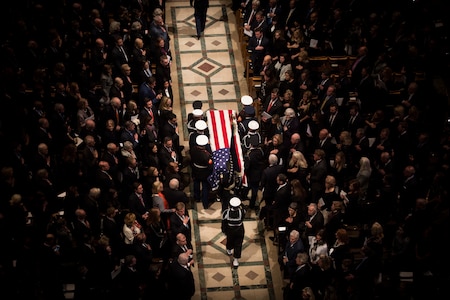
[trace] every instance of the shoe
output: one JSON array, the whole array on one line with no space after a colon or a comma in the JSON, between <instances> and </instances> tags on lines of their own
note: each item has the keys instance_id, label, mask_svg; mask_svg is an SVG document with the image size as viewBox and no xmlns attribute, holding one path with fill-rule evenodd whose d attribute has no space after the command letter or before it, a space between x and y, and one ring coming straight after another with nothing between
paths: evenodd
<instances>
[{"instance_id":1,"label":"shoe","mask_svg":"<svg viewBox=\"0 0 450 300\"><path fill-rule=\"evenodd\" d=\"M238 259L236 258L234 258L233 262L233 266L236 267L240 266L239 265Z\"/></svg>"},{"instance_id":2,"label":"shoe","mask_svg":"<svg viewBox=\"0 0 450 300\"><path fill-rule=\"evenodd\" d=\"M197 37L197 40L200 40L200 35L195 36Z\"/></svg>"},{"instance_id":3,"label":"shoe","mask_svg":"<svg viewBox=\"0 0 450 300\"><path fill-rule=\"evenodd\" d=\"M268 238L272 241L275 241L275 237L272 236Z\"/></svg>"},{"instance_id":4,"label":"shoe","mask_svg":"<svg viewBox=\"0 0 450 300\"><path fill-rule=\"evenodd\" d=\"M226 250L228 255L231 256L232 254L232 250L228 249Z\"/></svg>"}]
</instances>

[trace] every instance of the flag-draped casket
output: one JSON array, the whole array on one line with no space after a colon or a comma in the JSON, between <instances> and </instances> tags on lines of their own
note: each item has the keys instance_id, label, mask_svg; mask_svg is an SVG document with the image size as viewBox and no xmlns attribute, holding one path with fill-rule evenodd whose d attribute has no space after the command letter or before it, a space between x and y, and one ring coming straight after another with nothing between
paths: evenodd
<instances>
[{"instance_id":1,"label":"flag-draped casket","mask_svg":"<svg viewBox=\"0 0 450 300\"><path fill-rule=\"evenodd\" d=\"M217 189L222 181L223 184L224 178L231 184L231 181L237 178L241 180L243 185L246 185L244 173L244 163L240 137L238 131L237 121L236 117L237 115L234 110L206 110L206 116L210 137L210 142L213 158L213 171L211 175L208 179L213 191Z\"/></svg>"}]
</instances>

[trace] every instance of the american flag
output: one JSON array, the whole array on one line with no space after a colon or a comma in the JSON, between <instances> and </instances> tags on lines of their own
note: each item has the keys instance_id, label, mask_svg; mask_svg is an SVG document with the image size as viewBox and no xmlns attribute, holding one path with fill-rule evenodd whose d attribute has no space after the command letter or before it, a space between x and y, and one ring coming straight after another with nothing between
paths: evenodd
<instances>
[{"instance_id":1,"label":"american flag","mask_svg":"<svg viewBox=\"0 0 450 300\"><path fill-rule=\"evenodd\" d=\"M239 177L244 177L244 169L242 148L237 126L236 113L234 110L208 110L206 113L206 117L210 135L210 143L213 154L213 172L209 179L209 182L213 190L217 189L219 185L220 175L224 173L229 172L230 168L229 164L232 164L231 170L237 173ZM244 178L242 183L246 185Z\"/></svg>"}]
</instances>

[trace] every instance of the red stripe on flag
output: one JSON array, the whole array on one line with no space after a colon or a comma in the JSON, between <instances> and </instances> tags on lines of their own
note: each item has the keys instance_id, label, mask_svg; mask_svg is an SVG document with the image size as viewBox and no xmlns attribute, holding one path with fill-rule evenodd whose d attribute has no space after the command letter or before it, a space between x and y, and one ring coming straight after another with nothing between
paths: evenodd
<instances>
[{"instance_id":1,"label":"red stripe on flag","mask_svg":"<svg viewBox=\"0 0 450 300\"><path fill-rule=\"evenodd\" d=\"M226 129L230 127L229 116L229 110L222 110L220 111L219 111L222 130L224 137L224 148L230 148L230 143L229 145L230 140L227 134L228 130ZM225 113L226 111L226 115Z\"/></svg>"},{"instance_id":2,"label":"red stripe on flag","mask_svg":"<svg viewBox=\"0 0 450 300\"><path fill-rule=\"evenodd\" d=\"M211 131L211 137L213 141L213 145L212 151L216 151L218 148L219 142L217 134L216 122L215 115L212 111L211 113L210 111L209 118L211 121L212 127L213 127Z\"/></svg>"}]
</instances>

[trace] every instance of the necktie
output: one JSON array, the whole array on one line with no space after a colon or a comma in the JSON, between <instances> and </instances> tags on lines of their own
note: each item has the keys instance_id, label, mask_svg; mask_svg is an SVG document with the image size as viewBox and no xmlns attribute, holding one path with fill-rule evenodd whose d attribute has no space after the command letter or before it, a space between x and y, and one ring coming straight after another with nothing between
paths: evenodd
<instances>
[{"instance_id":1,"label":"necktie","mask_svg":"<svg viewBox=\"0 0 450 300\"><path fill-rule=\"evenodd\" d=\"M248 24L250 25L252 21L255 11L253 9L248 20Z\"/></svg>"},{"instance_id":2,"label":"necktie","mask_svg":"<svg viewBox=\"0 0 450 300\"><path fill-rule=\"evenodd\" d=\"M125 51L124 50L122 46L121 45L120 50L123 54L126 61L127 62L128 62L128 58Z\"/></svg>"},{"instance_id":3,"label":"necktie","mask_svg":"<svg viewBox=\"0 0 450 300\"><path fill-rule=\"evenodd\" d=\"M143 199L142 195L138 194L138 197L143 207L144 206L145 208L145 203Z\"/></svg>"},{"instance_id":4,"label":"necktie","mask_svg":"<svg viewBox=\"0 0 450 300\"><path fill-rule=\"evenodd\" d=\"M186 245L185 245L182 247L184 252L188 252L186 251L188 250Z\"/></svg>"},{"instance_id":5,"label":"necktie","mask_svg":"<svg viewBox=\"0 0 450 300\"><path fill-rule=\"evenodd\" d=\"M329 120L330 126L332 126L334 121L335 115L333 115L335 114L331 115Z\"/></svg>"},{"instance_id":6,"label":"necktie","mask_svg":"<svg viewBox=\"0 0 450 300\"><path fill-rule=\"evenodd\" d=\"M266 111L269 112L272 106L273 106L274 100L271 100L269 103L269 104Z\"/></svg>"},{"instance_id":7,"label":"necktie","mask_svg":"<svg viewBox=\"0 0 450 300\"><path fill-rule=\"evenodd\" d=\"M116 122L116 126L119 125L119 113L118 109L115 109Z\"/></svg>"},{"instance_id":8,"label":"necktie","mask_svg":"<svg viewBox=\"0 0 450 300\"><path fill-rule=\"evenodd\" d=\"M350 118L349 125L353 125L354 119L355 121L355 116L354 116Z\"/></svg>"},{"instance_id":9,"label":"necktie","mask_svg":"<svg viewBox=\"0 0 450 300\"><path fill-rule=\"evenodd\" d=\"M151 116L153 120L154 118L153 111L150 109L148 111L150 116Z\"/></svg>"},{"instance_id":10,"label":"necktie","mask_svg":"<svg viewBox=\"0 0 450 300\"><path fill-rule=\"evenodd\" d=\"M257 46L260 46L261 40L262 39L257 39Z\"/></svg>"},{"instance_id":11,"label":"necktie","mask_svg":"<svg viewBox=\"0 0 450 300\"><path fill-rule=\"evenodd\" d=\"M291 16L295 9L291 9L289 12L288 17L286 19L285 23L287 24Z\"/></svg>"}]
</instances>

